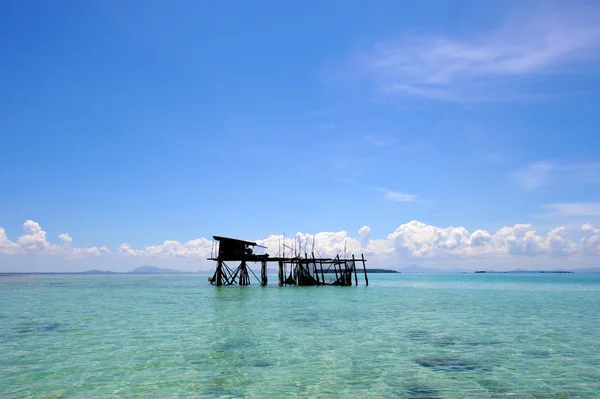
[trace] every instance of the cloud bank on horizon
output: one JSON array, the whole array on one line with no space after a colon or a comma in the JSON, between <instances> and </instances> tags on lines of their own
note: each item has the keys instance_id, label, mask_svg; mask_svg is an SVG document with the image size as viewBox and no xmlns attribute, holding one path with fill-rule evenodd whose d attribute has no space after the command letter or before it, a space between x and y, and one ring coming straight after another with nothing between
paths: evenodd
<instances>
[{"instance_id":1,"label":"cloud bank on horizon","mask_svg":"<svg viewBox=\"0 0 600 399\"><path fill-rule=\"evenodd\" d=\"M371 227L363 226L354 237L344 231L334 232L322 232L315 234L298 233L293 238L274 235L255 241L268 248L270 254L274 255L284 242L290 247L309 252L314 248L318 256L334 256L342 253L355 254L364 253L373 264L390 266L427 259L437 262L443 269L444 261L471 258L479 259L500 258L510 267L512 258L544 256L568 260L577 257L589 258L591 265L596 264L600 255L600 229L585 223L579 228L579 240L571 238L574 234L563 227L555 228L545 234L538 234L530 224L518 224L511 227L504 227L493 233L483 230L469 231L463 227L437 227L414 220L401 225L384 239L371 239ZM62 257L66 261L91 257L114 256L123 259L137 259L146 263L158 260L186 260L202 262L212 254L214 241L204 238L193 239L184 243L168 239L161 244L135 249L125 242L113 251L105 247L95 247L83 248L71 246L72 239L66 232L59 235L62 245L52 244L38 223L28 220L23 224L23 234L14 241L8 239L4 228L0 227L0 255L25 257L39 255ZM32 269L11 271L36 271L34 266Z\"/></svg>"}]
</instances>

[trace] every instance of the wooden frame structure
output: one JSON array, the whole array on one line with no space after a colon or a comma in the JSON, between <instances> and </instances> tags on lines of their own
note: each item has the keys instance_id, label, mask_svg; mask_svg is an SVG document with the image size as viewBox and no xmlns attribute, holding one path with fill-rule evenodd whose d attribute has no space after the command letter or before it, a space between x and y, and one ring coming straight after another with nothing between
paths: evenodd
<instances>
[{"instance_id":1,"label":"wooden frame structure","mask_svg":"<svg viewBox=\"0 0 600 399\"><path fill-rule=\"evenodd\" d=\"M263 247L254 242L218 236L214 236L213 251L216 256L207 259L217 262L215 273L208 281L217 286L236 284L242 286L250 285L250 272L262 286L268 285L267 266L268 262L277 262L279 286L289 285L308 286L349 286L358 285L357 263L362 264L366 286L368 286L368 277L366 267L366 260L363 255L358 259L353 255L349 258L338 255L334 258L316 258L313 251L310 258L305 251L303 258L296 250L293 257L285 257L285 243L279 252L284 256L271 257L267 254L259 255L252 253L255 247ZM251 269L247 263L261 263L260 279ZM230 268L226 262L240 262L236 268Z\"/></svg>"}]
</instances>

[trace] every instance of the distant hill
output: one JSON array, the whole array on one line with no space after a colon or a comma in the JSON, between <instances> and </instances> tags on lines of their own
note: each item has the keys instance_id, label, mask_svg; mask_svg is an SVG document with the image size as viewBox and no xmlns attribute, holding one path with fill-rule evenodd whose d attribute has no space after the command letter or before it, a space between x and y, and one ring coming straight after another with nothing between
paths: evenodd
<instances>
[{"instance_id":1,"label":"distant hill","mask_svg":"<svg viewBox=\"0 0 600 399\"><path fill-rule=\"evenodd\" d=\"M95 270L90 270L82 272L81 274L118 274L117 272L100 270L97 270L93 269Z\"/></svg>"},{"instance_id":2,"label":"distant hill","mask_svg":"<svg viewBox=\"0 0 600 399\"><path fill-rule=\"evenodd\" d=\"M367 268L367 273L400 273L399 271L387 269L383 269L373 268L371 269ZM357 270L358 272L358 269Z\"/></svg>"},{"instance_id":3,"label":"distant hill","mask_svg":"<svg viewBox=\"0 0 600 399\"><path fill-rule=\"evenodd\" d=\"M131 274L178 274L189 273L179 270L172 269L153 267L155 266L140 266L129 272Z\"/></svg>"}]
</instances>

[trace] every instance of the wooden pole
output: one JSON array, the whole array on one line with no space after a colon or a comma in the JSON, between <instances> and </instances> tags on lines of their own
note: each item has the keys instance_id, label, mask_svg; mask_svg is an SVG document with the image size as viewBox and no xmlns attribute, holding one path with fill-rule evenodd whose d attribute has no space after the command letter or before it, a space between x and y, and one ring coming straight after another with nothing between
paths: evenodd
<instances>
[{"instance_id":1,"label":"wooden pole","mask_svg":"<svg viewBox=\"0 0 600 399\"><path fill-rule=\"evenodd\" d=\"M355 280L355 285L358 286L358 281L356 269L355 258L354 254L352 254L353 268Z\"/></svg>"},{"instance_id":2,"label":"wooden pole","mask_svg":"<svg viewBox=\"0 0 600 399\"><path fill-rule=\"evenodd\" d=\"M242 286L249 285L249 277L246 268L246 262L244 261L243 260L240 266L240 271L239 282L238 284Z\"/></svg>"},{"instance_id":3,"label":"wooden pole","mask_svg":"<svg viewBox=\"0 0 600 399\"><path fill-rule=\"evenodd\" d=\"M310 263L306 252L305 251L306 267L306 275L307 273L308 277L312 277L314 280L314 276L313 275L314 273L314 269L313 268L313 273L312 272L311 274L310 267ZM305 250L306 248L306 241L305 243Z\"/></svg>"},{"instance_id":4,"label":"wooden pole","mask_svg":"<svg viewBox=\"0 0 600 399\"><path fill-rule=\"evenodd\" d=\"M220 259L217 263L216 280L216 286L221 286L222 284L222 263L223 263Z\"/></svg>"},{"instance_id":5,"label":"wooden pole","mask_svg":"<svg viewBox=\"0 0 600 399\"><path fill-rule=\"evenodd\" d=\"M279 286L283 286L284 278L283 261L280 260L278 263L279 267L279 275L278 273L279 281Z\"/></svg>"},{"instance_id":6,"label":"wooden pole","mask_svg":"<svg viewBox=\"0 0 600 399\"><path fill-rule=\"evenodd\" d=\"M317 268L316 261L315 263L313 259L313 272L315 279L319 286L321 283L319 273Z\"/></svg>"},{"instance_id":7,"label":"wooden pole","mask_svg":"<svg viewBox=\"0 0 600 399\"><path fill-rule=\"evenodd\" d=\"M239 266L236 270L235 273L229 268L225 262L222 262L222 264L225 268L224 267L222 276L224 280L225 278L225 282L228 286L235 283L235 279L239 270Z\"/></svg>"},{"instance_id":8,"label":"wooden pole","mask_svg":"<svg viewBox=\"0 0 600 399\"><path fill-rule=\"evenodd\" d=\"M292 272L293 270L293 280L296 286L298 282L298 260L296 260L294 264L293 262ZM296 243L297 245L297 242Z\"/></svg>"},{"instance_id":9,"label":"wooden pole","mask_svg":"<svg viewBox=\"0 0 600 399\"><path fill-rule=\"evenodd\" d=\"M261 263L261 284L262 286L266 286L268 284L267 269L267 262L263 260Z\"/></svg>"},{"instance_id":10,"label":"wooden pole","mask_svg":"<svg viewBox=\"0 0 600 399\"><path fill-rule=\"evenodd\" d=\"M337 261L339 258L339 254L338 256L337 254L336 259L333 264L336 277L336 283L339 280L337 268ZM341 270L341 267L340 268Z\"/></svg>"},{"instance_id":11,"label":"wooden pole","mask_svg":"<svg viewBox=\"0 0 600 399\"><path fill-rule=\"evenodd\" d=\"M344 262L344 275L345 285L347 286L351 286L352 284L352 280L351 269L349 268L347 259L345 259Z\"/></svg>"},{"instance_id":12,"label":"wooden pole","mask_svg":"<svg viewBox=\"0 0 600 399\"><path fill-rule=\"evenodd\" d=\"M368 286L368 280L366 268L364 256L362 253L361 255L363 266L364 274L365 276L366 286Z\"/></svg>"}]
</instances>

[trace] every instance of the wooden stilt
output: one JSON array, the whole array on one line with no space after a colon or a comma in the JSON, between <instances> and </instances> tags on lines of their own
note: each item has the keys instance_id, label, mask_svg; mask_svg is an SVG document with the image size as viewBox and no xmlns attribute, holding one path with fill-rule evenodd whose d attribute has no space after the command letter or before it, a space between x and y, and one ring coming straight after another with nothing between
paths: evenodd
<instances>
[{"instance_id":1,"label":"wooden stilt","mask_svg":"<svg viewBox=\"0 0 600 399\"><path fill-rule=\"evenodd\" d=\"M344 269L345 275L344 273L345 280L345 282L344 280L346 286L351 286L352 284L352 278L351 269L348 264L348 260L344 260Z\"/></svg>"},{"instance_id":2,"label":"wooden stilt","mask_svg":"<svg viewBox=\"0 0 600 399\"><path fill-rule=\"evenodd\" d=\"M242 261L242 262L239 268L240 270L239 276L239 280L238 284L242 286L245 286L250 284L249 278L247 270L247 266L245 261Z\"/></svg>"},{"instance_id":3,"label":"wooden stilt","mask_svg":"<svg viewBox=\"0 0 600 399\"><path fill-rule=\"evenodd\" d=\"M325 281L323 267L322 261L319 262L320 267L322 280L322 284L325 285Z\"/></svg>"},{"instance_id":4,"label":"wooden stilt","mask_svg":"<svg viewBox=\"0 0 600 399\"><path fill-rule=\"evenodd\" d=\"M368 278L366 268L364 256L365 255L361 254L362 261L364 273L366 286L368 286Z\"/></svg>"},{"instance_id":5,"label":"wooden stilt","mask_svg":"<svg viewBox=\"0 0 600 399\"><path fill-rule=\"evenodd\" d=\"M266 286L268 284L267 269L267 263L266 261L262 261L261 264L261 284L262 286Z\"/></svg>"},{"instance_id":6,"label":"wooden stilt","mask_svg":"<svg viewBox=\"0 0 600 399\"><path fill-rule=\"evenodd\" d=\"M279 286L283 286L284 278L284 272L283 268L284 266L283 261L280 260L278 263L279 268L278 268Z\"/></svg>"},{"instance_id":7,"label":"wooden stilt","mask_svg":"<svg viewBox=\"0 0 600 399\"><path fill-rule=\"evenodd\" d=\"M358 281L356 269L356 263L354 254L352 254L352 259L353 269L355 280L355 285L358 286Z\"/></svg>"},{"instance_id":8,"label":"wooden stilt","mask_svg":"<svg viewBox=\"0 0 600 399\"><path fill-rule=\"evenodd\" d=\"M315 278L317 281L319 285L320 285L324 284L324 280L321 280L319 274L318 267L317 269L317 264L315 259L314 252L312 252L312 259L314 271ZM314 247L314 242L313 245Z\"/></svg>"},{"instance_id":9,"label":"wooden stilt","mask_svg":"<svg viewBox=\"0 0 600 399\"><path fill-rule=\"evenodd\" d=\"M223 263L222 261L218 261L217 263L216 278L216 286L221 286L222 284L222 276L223 272L222 267Z\"/></svg>"},{"instance_id":10,"label":"wooden stilt","mask_svg":"<svg viewBox=\"0 0 600 399\"><path fill-rule=\"evenodd\" d=\"M298 262L297 260L291 264L292 268L292 273L294 284L297 285L298 271Z\"/></svg>"}]
</instances>

